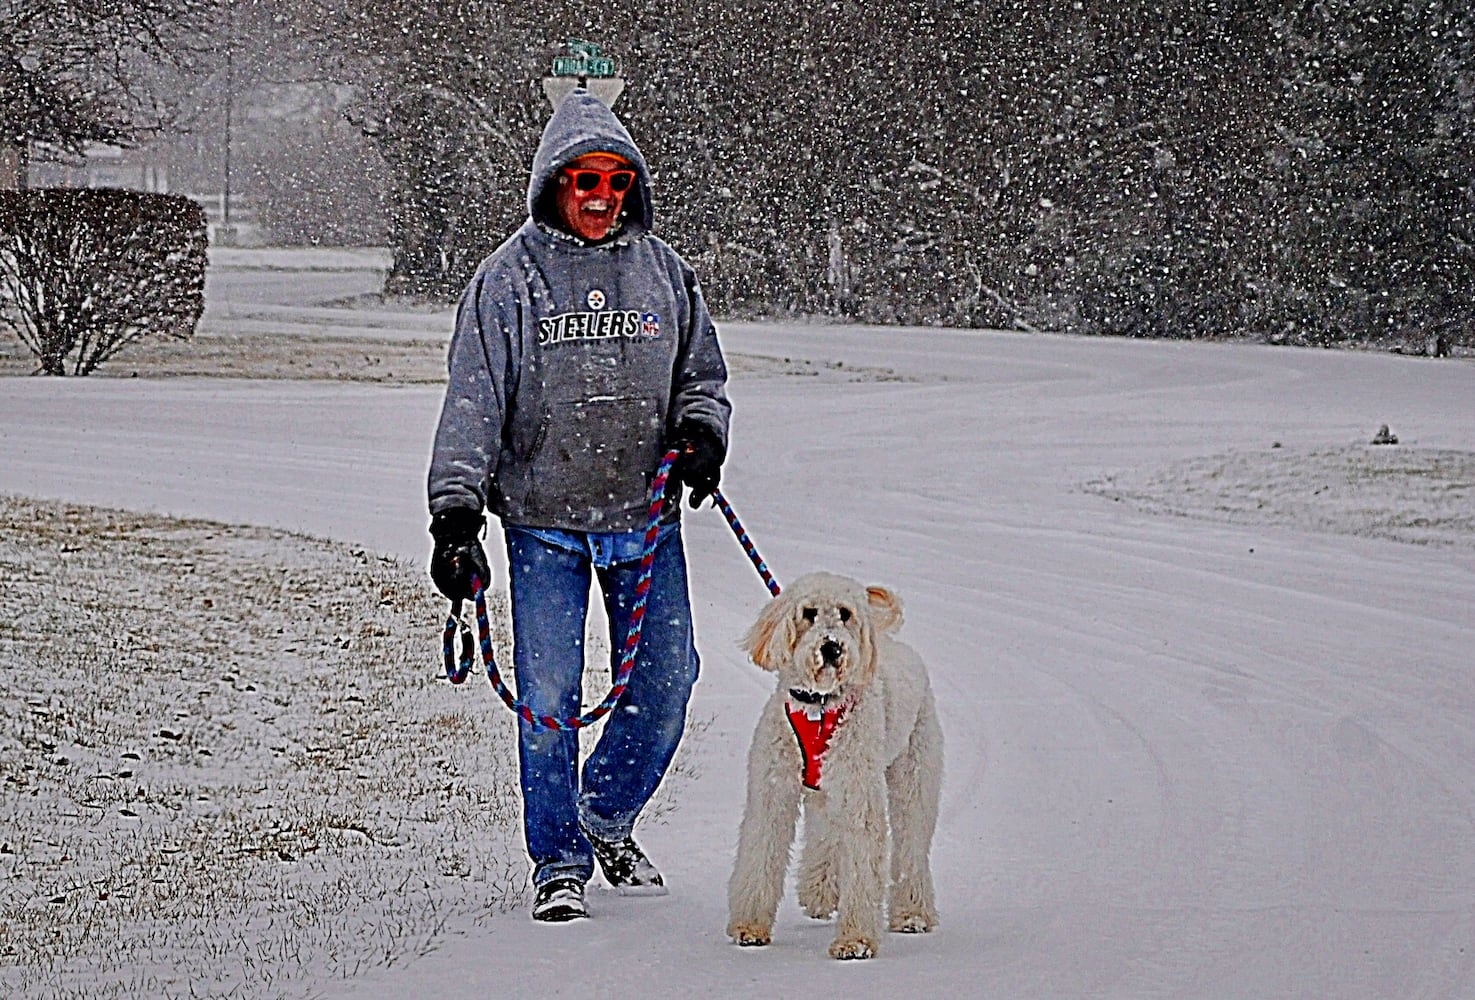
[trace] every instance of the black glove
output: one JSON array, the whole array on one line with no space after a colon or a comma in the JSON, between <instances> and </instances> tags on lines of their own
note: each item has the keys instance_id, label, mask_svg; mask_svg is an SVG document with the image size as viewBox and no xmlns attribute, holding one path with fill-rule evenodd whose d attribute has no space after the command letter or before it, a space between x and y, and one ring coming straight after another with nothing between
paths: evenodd
<instances>
[{"instance_id":1,"label":"black glove","mask_svg":"<svg viewBox=\"0 0 1475 1000\"><path fill-rule=\"evenodd\" d=\"M430 531L435 543L430 565L430 575L437 589L452 601L472 598L472 576L478 577L484 590L491 588L491 574L487 558L479 539L484 523L482 513L466 508L451 508L432 515Z\"/></svg>"},{"instance_id":2,"label":"black glove","mask_svg":"<svg viewBox=\"0 0 1475 1000\"><path fill-rule=\"evenodd\" d=\"M695 509L718 489L722 464L725 458L725 449L717 434L701 423L688 421L678 427L673 447L680 452L671 470L668 491L679 502L680 488L683 483L690 489L689 505Z\"/></svg>"}]
</instances>

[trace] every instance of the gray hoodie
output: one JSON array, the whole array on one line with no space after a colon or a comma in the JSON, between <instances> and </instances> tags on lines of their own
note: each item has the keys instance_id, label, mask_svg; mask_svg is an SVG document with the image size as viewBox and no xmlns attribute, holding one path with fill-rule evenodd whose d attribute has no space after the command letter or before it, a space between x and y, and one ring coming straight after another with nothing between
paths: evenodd
<instances>
[{"instance_id":1,"label":"gray hoodie","mask_svg":"<svg viewBox=\"0 0 1475 1000\"><path fill-rule=\"evenodd\" d=\"M529 220L481 264L461 299L448 357L449 378L427 479L431 513L459 507L490 510L508 524L601 532L637 530L645 526L650 481L679 424L690 420L704 425L726 445L730 407L725 390L727 372L714 329L693 270L671 247L651 233L653 214L649 171L639 149L613 112L582 89L563 101L546 127L535 156L528 191ZM639 178L625 197L623 222L614 238L591 245L558 229L549 189L560 168L582 155L598 151L614 152L633 164Z\"/></svg>"}]
</instances>

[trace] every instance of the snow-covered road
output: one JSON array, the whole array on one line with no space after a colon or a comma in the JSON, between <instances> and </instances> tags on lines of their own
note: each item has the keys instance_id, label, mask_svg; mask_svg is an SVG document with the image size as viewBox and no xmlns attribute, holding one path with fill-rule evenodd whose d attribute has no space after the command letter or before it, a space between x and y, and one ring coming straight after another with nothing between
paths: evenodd
<instances>
[{"instance_id":1,"label":"snow-covered road","mask_svg":"<svg viewBox=\"0 0 1475 1000\"><path fill-rule=\"evenodd\" d=\"M892 585L908 604L904 635L931 663L948 743L944 805L934 857L943 923L935 935L891 939L876 962L839 964L823 956L830 929L806 921L787 898L771 948L739 950L724 939L725 888L741 805L742 757L768 683L735 646L767 594L718 515L702 510L687 521L703 668L694 711L712 722L695 751L699 773L669 816L640 834L675 888L664 900L593 897L594 921L548 929L512 913L471 934L452 933L432 956L337 987L331 995L468 998L531 990L560 997L833 996L1475 998L1475 543L1420 546L1348 535L1145 514L1081 487L1096 477L1222 452L1357 446L1388 422L1408 449L1475 450L1475 366L1367 354L963 332L729 324L722 333L730 355L813 362L814 376L771 374L735 378L734 451L723 484L780 582L821 567ZM0 491L287 527L424 559L423 478L438 389L215 381L0 379Z\"/></svg>"}]
</instances>

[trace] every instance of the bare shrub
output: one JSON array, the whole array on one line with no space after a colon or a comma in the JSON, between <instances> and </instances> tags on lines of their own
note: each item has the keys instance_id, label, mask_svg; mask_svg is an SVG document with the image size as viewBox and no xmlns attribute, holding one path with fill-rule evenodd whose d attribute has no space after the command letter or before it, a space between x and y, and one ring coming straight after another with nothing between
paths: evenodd
<instances>
[{"instance_id":1,"label":"bare shrub","mask_svg":"<svg viewBox=\"0 0 1475 1000\"><path fill-rule=\"evenodd\" d=\"M189 340L203 311L207 239L203 209L193 201L178 196L104 189L0 191L0 324L13 330L39 362L40 373L86 375L124 348L150 335Z\"/></svg>"}]
</instances>

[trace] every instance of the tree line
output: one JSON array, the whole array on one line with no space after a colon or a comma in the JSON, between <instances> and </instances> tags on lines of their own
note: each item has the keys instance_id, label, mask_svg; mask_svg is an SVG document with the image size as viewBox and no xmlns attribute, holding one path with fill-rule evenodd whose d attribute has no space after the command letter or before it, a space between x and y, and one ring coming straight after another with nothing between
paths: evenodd
<instances>
[{"instance_id":1,"label":"tree line","mask_svg":"<svg viewBox=\"0 0 1475 1000\"><path fill-rule=\"evenodd\" d=\"M1475 339L1475 12L1453 2L1128 0L1112 3L849 1L783 6L755 0L578 1L235 0L236 30L257 30L282 74L316 75L354 88L347 116L380 154L389 195L390 291L449 296L523 215L527 167L549 107L537 86L561 40L576 34L614 56L628 85L618 107L656 170L658 228L697 265L714 306L727 315L794 312L868 321L1039 329L1150 337L1247 337L1289 343L1375 342L1438 350Z\"/></svg>"}]
</instances>

